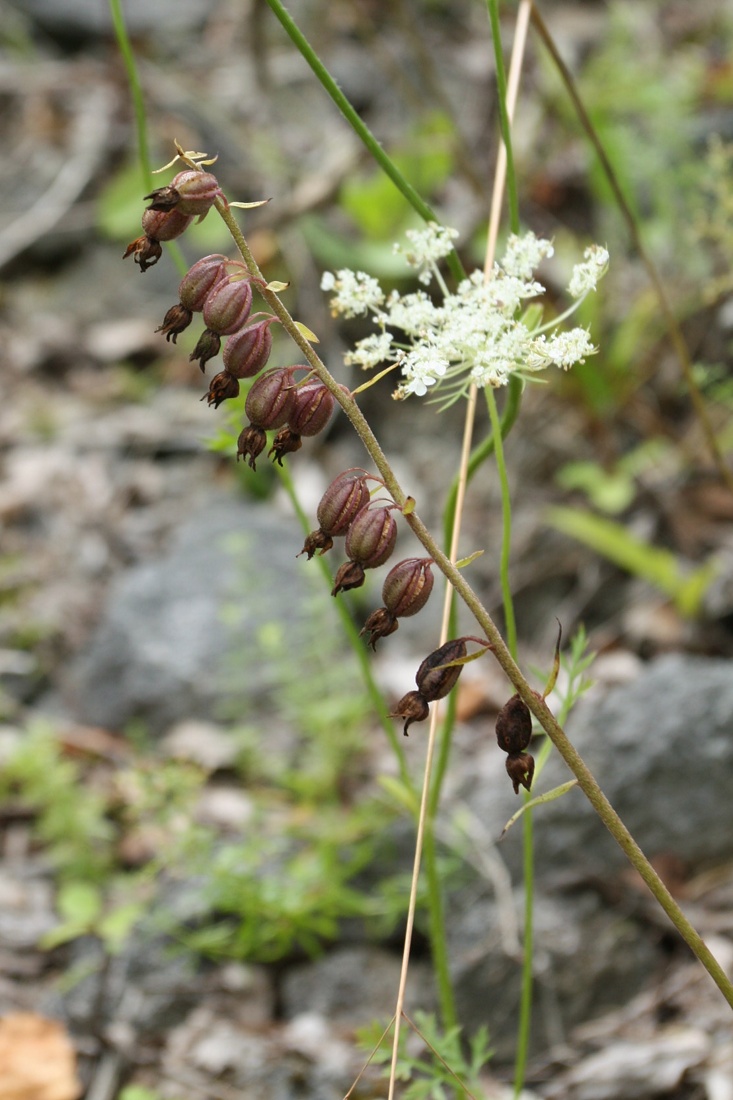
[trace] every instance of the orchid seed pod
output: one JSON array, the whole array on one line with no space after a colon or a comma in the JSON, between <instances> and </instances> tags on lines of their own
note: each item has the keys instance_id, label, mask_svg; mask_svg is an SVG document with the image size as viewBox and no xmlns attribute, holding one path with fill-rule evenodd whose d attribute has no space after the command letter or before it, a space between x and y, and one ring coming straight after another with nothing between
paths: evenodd
<instances>
[{"instance_id":1,"label":"orchid seed pod","mask_svg":"<svg viewBox=\"0 0 733 1100\"><path fill-rule=\"evenodd\" d=\"M353 561L361 563L366 568L376 568L384 563L393 552L397 536L397 526L392 513L392 507L365 507L357 515L351 524L347 533L345 548L347 556Z\"/></svg>"},{"instance_id":2,"label":"orchid seed pod","mask_svg":"<svg viewBox=\"0 0 733 1100\"><path fill-rule=\"evenodd\" d=\"M334 537L345 535L356 516L369 503L370 495L366 480L366 472L360 471L347 471L339 475L328 487L318 505L317 514L319 528L308 535L301 553L307 553L309 560L319 549L322 554L332 548Z\"/></svg>"},{"instance_id":3,"label":"orchid seed pod","mask_svg":"<svg viewBox=\"0 0 733 1100\"><path fill-rule=\"evenodd\" d=\"M213 377L210 383L208 392L202 400L206 399L209 406L216 408L227 399L234 398L239 395L240 387L239 381L227 371L223 371Z\"/></svg>"},{"instance_id":4,"label":"orchid seed pod","mask_svg":"<svg viewBox=\"0 0 733 1100\"><path fill-rule=\"evenodd\" d=\"M169 211L174 210L184 215L204 217L218 197L223 197L223 193L216 178L213 174L195 169L187 169L177 174L168 186L157 189L145 197L146 201L153 200L147 210L154 211Z\"/></svg>"},{"instance_id":5,"label":"orchid seed pod","mask_svg":"<svg viewBox=\"0 0 733 1100\"><path fill-rule=\"evenodd\" d=\"M529 745L532 734L532 716L527 704L516 694L507 701L500 711L496 721L496 739L501 750L509 754L521 753Z\"/></svg>"},{"instance_id":6,"label":"orchid seed pod","mask_svg":"<svg viewBox=\"0 0 733 1100\"><path fill-rule=\"evenodd\" d=\"M411 691L406 694L396 705L390 717L404 718L403 734L408 737L408 729L411 724L425 720L429 715L429 708L428 703L419 691Z\"/></svg>"},{"instance_id":7,"label":"orchid seed pod","mask_svg":"<svg viewBox=\"0 0 733 1100\"><path fill-rule=\"evenodd\" d=\"M416 675L416 683L419 691L428 703L445 697L455 685L463 668L461 664L442 667L452 661L465 657L467 652L465 639L458 639L449 641L429 655L421 664Z\"/></svg>"},{"instance_id":8,"label":"orchid seed pod","mask_svg":"<svg viewBox=\"0 0 733 1100\"><path fill-rule=\"evenodd\" d=\"M270 453L274 455L274 459L282 465L283 455L299 450L302 444L300 437L316 435L326 427L334 408L335 400L328 388L318 380L304 382L295 388L293 407L286 426L274 440Z\"/></svg>"},{"instance_id":9,"label":"orchid seed pod","mask_svg":"<svg viewBox=\"0 0 733 1100\"><path fill-rule=\"evenodd\" d=\"M411 616L417 613L424 607L432 590L434 579L429 567L433 564L432 559L409 558L397 563L386 577L382 591L385 606L374 611L368 618L359 636L369 633L368 643L374 650L378 640L389 635L398 629L398 618Z\"/></svg>"},{"instance_id":10,"label":"orchid seed pod","mask_svg":"<svg viewBox=\"0 0 733 1100\"><path fill-rule=\"evenodd\" d=\"M264 368L268 361L272 345L272 337L269 326L278 320L275 316L270 316L231 335L226 342L223 354L223 361L225 368L238 379L254 377Z\"/></svg>"},{"instance_id":11,"label":"orchid seed pod","mask_svg":"<svg viewBox=\"0 0 733 1100\"><path fill-rule=\"evenodd\" d=\"M382 595L385 608L399 619L417 614L426 604L432 591L434 579L431 569L433 562L432 558L409 558L397 563L389 572L383 584Z\"/></svg>"},{"instance_id":12,"label":"orchid seed pod","mask_svg":"<svg viewBox=\"0 0 733 1100\"><path fill-rule=\"evenodd\" d=\"M512 782L515 794L518 794L520 785L530 791L535 768L535 761L531 754L522 752L508 754L506 761L506 770Z\"/></svg>"},{"instance_id":13,"label":"orchid seed pod","mask_svg":"<svg viewBox=\"0 0 733 1100\"><path fill-rule=\"evenodd\" d=\"M176 210L162 212L149 210L144 210L141 221L145 235L157 241L169 241L177 238L186 230L193 220L191 216L185 215Z\"/></svg>"},{"instance_id":14,"label":"orchid seed pod","mask_svg":"<svg viewBox=\"0 0 733 1100\"><path fill-rule=\"evenodd\" d=\"M252 288L248 279L230 277L215 284L205 299L203 307L203 317L206 328L220 335L229 335L236 332L244 326L250 314L252 303Z\"/></svg>"},{"instance_id":15,"label":"orchid seed pod","mask_svg":"<svg viewBox=\"0 0 733 1100\"><path fill-rule=\"evenodd\" d=\"M288 425L294 433L303 436L314 436L325 428L333 412L335 400L328 388L321 382L314 379L297 386L294 392L294 400L293 409L288 420Z\"/></svg>"},{"instance_id":16,"label":"orchid seed pod","mask_svg":"<svg viewBox=\"0 0 733 1100\"><path fill-rule=\"evenodd\" d=\"M195 262L183 277L178 288L179 302L191 312L202 312L206 300L213 287L227 278L227 257L222 254L210 254Z\"/></svg>"},{"instance_id":17,"label":"orchid seed pod","mask_svg":"<svg viewBox=\"0 0 733 1100\"><path fill-rule=\"evenodd\" d=\"M245 404L245 411L251 422L240 434L238 441L237 459L247 457L252 470L256 470L256 459L266 445L266 430L279 427L287 420L292 402L292 368L278 368L266 372L257 378L250 389Z\"/></svg>"},{"instance_id":18,"label":"orchid seed pod","mask_svg":"<svg viewBox=\"0 0 733 1100\"><path fill-rule=\"evenodd\" d=\"M265 429L275 429L280 427L287 421L292 407L293 389L292 368L275 368L260 375L251 386L245 404L245 412L252 424Z\"/></svg>"},{"instance_id":19,"label":"orchid seed pod","mask_svg":"<svg viewBox=\"0 0 733 1100\"><path fill-rule=\"evenodd\" d=\"M189 362L198 361L202 372L205 370L205 364L219 353L221 345L221 337L216 333L207 328L201 335L193 351L189 357Z\"/></svg>"},{"instance_id":20,"label":"orchid seed pod","mask_svg":"<svg viewBox=\"0 0 733 1100\"><path fill-rule=\"evenodd\" d=\"M334 585L331 591L331 595L335 597L342 591L348 591L362 586L365 579L365 567L360 563L353 561L346 561L339 568L334 579Z\"/></svg>"},{"instance_id":21,"label":"orchid seed pod","mask_svg":"<svg viewBox=\"0 0 733 1100\"><path fill-rule=\"evenodd\" d=\"M154 266L162 255L162 248L158 240L144 235L129 243L123 255L123 259L131 255L140 268L141 273L145 272L148 268Z\"/></svg>"},{"instance_id":22,"label":"orchid seed pod","mask_svg":"<svg viewBox=\"0 0 733 1100\"><path fill-rule=\"evenodd\" d=\"M193 265L180 282L178 290L179 302L168 310L160 327L154 331L165 334L166 340L176 343L178 335L190 325L194 312L202 312L204 301L214 285L226 278L226 269L227 257L221 254L204 257Z\"/></svg>"}]
</instances>

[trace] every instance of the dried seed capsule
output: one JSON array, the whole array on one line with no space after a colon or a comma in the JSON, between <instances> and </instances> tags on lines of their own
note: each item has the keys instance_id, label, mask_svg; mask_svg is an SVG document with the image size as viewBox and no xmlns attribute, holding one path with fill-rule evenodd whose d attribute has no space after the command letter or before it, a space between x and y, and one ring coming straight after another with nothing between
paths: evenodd
<instances>
[{"instance_id":1,"label":"dried seed capsule","mask_svg":"<svg viewBox=\"0 0 733 1100\"><path fill-rule=\"evenodd\" d=\"M268 360L272 345L272 337L269 326L278 320L275 316L270 316L235 333L229 337L224 347L223 362L226 369L238 379L255 377L264 367Z\"/></svg>"},{"instance_id":2,"label":"dried seed capsule","mask_svg":"<svg viewBox=\"0 0 733 1100\"><path fill-rule=\"evenodd\" d=\"M331 592L332 596L337 596L339 592L353 589L363 585L365 578L364 566L357 562L351 561L346 561L338 570L334 579L334 585Z\"/></svg>"},{"instance_id":3,"label":"dried seed capsule","mask_svg":"<svg viewBox=\"0 0 733 1100\"><path fill-rule=\"evenodd\" d=\"M206 297L203 307L203 318L208 329L220 335L227 335L237 332L246 322L251 310L252 302L252 289L248 279L230 277L216 284Z\"/></svg>"},{"instance_id":4,"label":"dried seed capsule","mask_svg":"<svg viewBox=\"0 0 733 1100\"><path fill-rule=\"evenodd\" d=\"M163 334L167 341L177 342L177 335L183 332L190 325L193 315L191 311L187 309L179 302L167 311L162 324L154 332Z\"/></svg>"},{"instance_id":5,"label":"dried seed capsule","mask_svg":"<svg viewBox=\"0 0 733 1100\"><path fill-rule=\"evenodd\" d=\"M240 386L239 380L235 378L227 371L223 371L213 377L210 383L208 392L202 400L206 399L209 406L213 405L216 410L223 401L239 396Z\"/></svg>"},{"instance_id":6,"label":"dried seed capsule","mask_svg":"<svg viewBox=\"0 0 733 1100\"><path fill-rule=\"evenodd\" d=\"M164 211L175 210L185 215L204 217L216 199L223 194L216 178L213 174L195 169L187 169L177 174L168 186L157 189L144 198L152 201L148 209L154 211Z\"/></svg>"},{"instance_id":7,"label":"dried seed capsule","mask_svg":"<svg viewBox=\"0 0 733 1100\"><path fill-rule=\"evenodd\" d=\"M277 428L285 422L291 408L293 383L292 368L278 368L266 372L256 379L249 391L245 404L245 411L251 422L239 435L237 457L247 457L252 470L256 470L256 458L260 455L266 444L266 429Z\"/></svg>"},{"instance_id":8,"label":"dried seed capsule","mask_svg":"<svg viewBox=\"0 0 733 1100\"><path fill-rule=\"evenodd\" d=\"M467 652L465 639L450 640L438 649L429 654L421 664L416 675L416 682L418 689L425 699L430 702L443 698L449 693L456 683L462 670L463 665L453 665L449 667L441 667L452 661L465 657Z\"/></svg>"},{"instance_id":9,"label":"dried seed capsule","mask_svg":"<svg viewBox=\"0 0 733 1100\"><path fill-rule=\"evenodd\" d=\"M162 255L162 248L158 240L144 235L131 242L127 247L123 255L123 259L132 254L135 263L139 265L142 274L150 267L155 265Z\"/></svg>"},{"instance_id":10,"label":"dried seed capsule","mask_svg":"<svg viewBox=\"0 0 733 1100\"><path fill-rule=\"evenodd\" d=\"M212 254L202 258L192 265L181 281L178 288L179 300L182 305L193 313L202 311L206 299L214 286L223 281L227 276L227 257L222 254Z\"/></svg>"},{"instance_id":11,"label":"dried seed capsule","mask_svg":"<svg viewBox=\"0 0 733 1100\"><path fill-rule=\"evenodd\" d=\"M249 391L245 404L245 411L253 425L267 429L277 429L287 421L292 407L293 393L293 385L292 368L276 368L266 372L256 379Z\"/></svg>"},{"instance_id":12,"label":"dried seed capsule","mask_svg":"<svg viewBox=\"0 0 733 1100\"><path fill-rule=\"evenodd\" d=\"M317 434L325 428L330 418L334 408L335 400L332 394L324 384L316 379L295 387L293 409L288 420L288 427L295 433L302 436L312 436Z\"/></svg>"},{"instance_id":13,"label":"dried seed capsule","mask_svg":"<svg viewBox=\"0 0 733 1100\"><path fill-rule=\"evenodd\" d=\"M390 507L367 507L360 511L351 524L347 533L345 547L347 556L353 561L359 562L366 568L375 568L383 564L393 552L397 536L397 527Z\"/></svg>"},{"instance_id":14,"label":"dried seed capsule","mask_svg":"<svg viewBox=\"0 0 733 1100\"><path fill-rule=\"evenodd\" d=\"M403 734L408 737L408 729L411 724L425 720L429 714L428 702L419 691L410 691L397 704L390 717L399 717L404 719Z\"/></svg>"},{"instance_id":15,"label":"dried seed capsule","mask_svg":"<svg viewBox=\"0 0 733 1100\"><path fill-rule=\"evenodd\" d=\"M317 514L319 528L308 535L301 553L307 553L309 560L319 549L322 555L333 546L333 537L345 535L355 516L369 503L370 495L364 470L343 472L330 484L318 505Z\"/></svg>"},{"instance_id":16,"label":"dried seed capsule","mask_svg":"<svg viewBox=\"0 0 733 1100\"><path fill-rule=\"evenodd\" d=\"M376 650L376 643L379 639L389 635L398 629L398 619L385 607L381 607L370 614L364 626L360 632L360 637L369 633L368 643L372 649Z\"/></svg>"},{"instance_id":17,"label":"dried seed capsule","mask_svg":"<svg viewBox=\"0 0 733 1100\"><path fill-rule=\"evenodd\" d=\"M511 754L521 753L529 744L532 734L532 716L527 704L515 693L502 708L496 720L496 736L499 747L505 752Z\"/></svg>"},{"instance_id":18,"label":"dried seed capsule","mask_svg":"<svg viewBox=\"0 0 733 1100\"><path fill-rule=\"evenodd\" d=\"M298 452L302 445L302 440L300 435L294 432L287 426L275 435L272 445L268 453L268 457L273 455L273 461L276 461L281 467L283 458L286 454Z\"/></svg>"},{"instance_id":19,"label":"dried seed capsule","mask_svg":"<svg viewBox=\"0 0 733 1100\"><path fill-rule=\"evenodd\" d=\"M193 351L189 357L189 362L198 361L202 372L205 370L205 364L217 355L220 349L221 341L219 334L214 332L207 328L201 335Z\"/></svg>"},{"instance_id":20,"label":"dried seed capsule","mask_svg":"<svg viewBox=\"0 0 733 1100\"><path fill-rule=\"evenodd\" d=\"M506 770L513 784L515 794L518 794L520 785L530 791L536 763L530 753L521 752L508 754L506 761Z\"/></svg>"},{"instance_id":21,"label":"dried seed capsule","mask_svg":"<svg viewBox=\"0 0 733 1100\"><path fill-rule=\"evenodd\" d=\"M157 241L170 241L180 236L192 222L193 218L176 210L162 211L144 210L142 217L142 228L147 236Z\"/></svg>"},{"instance_id":22,"label":"dried seed capsule","mask_svg":"<svg viewBox=\"0 0 733 1100\"><path fill-rule=\"evenodd\" d=\"M382 592L385 608L397 618L407 617L416 614L425 606L433 587L434 580L431 570L432 558L410 558L397 563L390 571L384 581Z\"/></svg>"}]
</instances>

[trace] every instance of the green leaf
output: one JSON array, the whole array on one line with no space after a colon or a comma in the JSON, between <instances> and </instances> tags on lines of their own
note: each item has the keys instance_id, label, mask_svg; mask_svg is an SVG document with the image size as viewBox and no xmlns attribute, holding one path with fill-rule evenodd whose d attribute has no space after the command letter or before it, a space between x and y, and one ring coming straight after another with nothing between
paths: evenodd
<instances>
[{"instance_id":1,"label":"green leaf","mask_svg":"<svg viewBox=\"0 0 733 1100\"><path fill-rule=\"evenodd\" d=\"M102 896L98 888L90 883L72 881L61 885L57 899L57 908L60 915L65 921L75 923L81 926L91 927L102 911Z\"/></svg>"},{"instance_id":2,"label":"green leaf","mask_svg":"<svg viewBox=\"0 0 733 1100\"><path fill-rule=\"evenodd\" d=\"M144 206L143 198L147 189L140 167L136 160L124 164L110 180L103 189L97 200L96 213L97 226L101 233L114 240L126 242L141 235L141 217Z\"/></svg>"},{"instance_id":3,"label":"green leaf","mask_svg":"<svg viewBox=\"0 0 733 1100\"><path fill-rule=\"evenodd\" d=\"M544 794L530 799L523 804L508 821L504 827L501 834L500 839L502 839L514 823L522 816L525 811L542 804L558 799L566 794L577 785L577 779L573 779L552 789Z\"/></svg>"},{"instance_id":4,"label":"green leaf","mask_svg":"<svg viewBox=\"0 0 733 1100\"><path fill-rule=\"evenodd\" d=\"M378 778L380 784L385 791L397 804L402 806L415 816L419 813L419 802L416 793L405 785L400 779L392 776L382 776Z\"/></svg>"},{"instance_id":5,"label":"green leaf","mask_svg":"<svg viewBox=\"0 0 733 1100\"><path fill-rule=\"evenodd\" d=\"M146 905L142 902L131 902L114 908L98 922L96 930L110 952L114 954L120 951L131 931L134 926L146 911Z\"/></svg>"},{"instance_id":6,"label":"green leaf","mask_svg":"<svg viewBox=\"0 0 733 1100\"><path fill-rule=\"evenodd\" d=\"M679 612L686 617L693 617L699 614L703 596L716 574L719 565L712 559L693 571L685 572L679 559L669 550L653 546L632 535L620 524L585 511L566 507L555 507L548 510L546 517L550 525L581 542L625 570L649 582L673 600Z\"/></svg>"}]
</instances>

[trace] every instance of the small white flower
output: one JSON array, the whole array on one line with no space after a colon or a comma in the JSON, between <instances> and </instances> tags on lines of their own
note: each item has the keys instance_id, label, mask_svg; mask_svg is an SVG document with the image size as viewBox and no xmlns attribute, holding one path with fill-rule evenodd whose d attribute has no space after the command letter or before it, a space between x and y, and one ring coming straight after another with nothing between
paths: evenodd
<instances>
[{"instance_id":1,"label":"small white flower","mask_svg":"<svg viewBox=\"0 0 733 1100\"><path fill-rule=\"evenodd\" d=\"M359 365L365 369L373 368L392 357L392 335L388 331L371 335L359 341L352 352L347 353L344 359L346 365Z\"/></svg>"},{"instance_id":2,"label":"small white flower","mask_svg":"<svg viewBox=\"0 0 733 1100\"><path fill-rule=\"evenodd\" d=\"M597 245L587 247L584 253L585 263L580 263L574 266L568 289L569 295L577 300L596 288L597 284L606 272L609 261L609 253L604 247Z\"/></svg>"},{"instance_id":3,"label":"small white flower","mask_svg":"<svg viewBox=\"0 0 733 1100\"><path fill-rule=\"evenodd\" d=\"M321 278L321 288L327 291L337 291L330 302L332 312L335 316L340 314L348 318L365 314L381 305L384 300L384 295L377 280L362 272L353 272L348 269L341 269L334 274L326 271Z\"/></svg>"},{"instance_id":4,"label":"small white flower","mask_svg":"<svg viewBox=\"0 0 733 1100\"><path fill-rule=\"evenodd\" d=\"M434 269L439 260L450 254L453 249L453 242L459 235L457 230L431 222L423 229L406 231L406 236L410 244L410 248L405 248L399 244L394 244L394 252L403 254L408 264L418 270L418 280L425 284L429 283Z\"/></svg>"},{"instance_id":5,"label":"small white flower","mask_svg":"<svg viewBox=\"0 0 733 1100\"><path fill-rule=\"evenodd\" d=\"M525 280L529 279L541 261L552 256L555 251L550 241L537 237L531 231L521 236L513 234L508 239L505 254L501 262L501 266L507 274Z\"/></svg>"}]
</instances>

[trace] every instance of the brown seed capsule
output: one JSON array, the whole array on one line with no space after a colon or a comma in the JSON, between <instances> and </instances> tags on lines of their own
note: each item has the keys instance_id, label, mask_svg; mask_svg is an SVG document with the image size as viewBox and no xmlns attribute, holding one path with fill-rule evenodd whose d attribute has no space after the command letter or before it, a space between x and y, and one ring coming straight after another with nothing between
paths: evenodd
<instances>
[{"instance_id":1,"label":"brown seed capsule","mask_svg":"<svg viewBox=\"0 0 733 1100\"><path fill-rule=\"evenodd\" d=\"M140 267L141 274L145 272L148 268L155 265L162 255L162 248L158 240L144 235L131 242L127 247L122 258L132 255L135 263Z\"/></svg>"},{"instance_id":2,"label":"brown seed capsule","mask_svg":"<svg viewBox=\"0 0 733 1100\"><path fill-rule=\"evenodd\" d=\"M198 361L202 372L205 370L205 364L217 355L220 349L221 341L220 335L207 328L201 335L193 351L188 358L190 362Z\"/></svg>"},{"instance_id":3,"label":"brown seed capsule","mask_svg":"<svg viewBox=\"0 0 733 1100\"><path fill-rule=\"evenodd\" d=\"M236 278L229 278L214 285L205 300L203 307L203 318L208 329L220 335L227 335L237 332L246 322L251 310L252 302L252 289L248 279Z\"/></svg>"},{"instance_id":4,"label":"brown seed capsule","mask_svg":"<svg viewBox=\"0 0 733 1100\"><path fill-rule=\"evenodd\" d=\"M496 720L496 736L499 747L506 753L515 754L520 753L529 745L532 734L532 716L527 704L515 693L502 708Z\"/></svg>"},{"instance_id":5,"label":"brown seed capsule","mask_svg":"<svg viewBox=\"0 0 733 1100\"><path fill-rule=\"evenodd\" d=\"M147 236L157 241L169 241L177 238L186 230L193 220L193 218L176 210L162 211L144 210L142 217L142 228Z\"/></svg>"},{"instance_id":6,"label":"brown seed capsule","mask_svg":"<svg viewBox=\"0 0 733 1100\"><path fill-rule=\"evenodd\" d=\"M431 558L410 558L397 563L390 571L384 581L382 593L385 606L395 617L402 618L416 614L425 606L433 587L434 579L430 568L433 563Z\"/></svg>"},{"instance_id":7,"label":"brown seed capsule","mask_svg":"<svg viewBox=\"0 0 733 1100\"><path fill-rule=\"evenodd\" d=\"M272 337L269 326L279 319L272 316L248 326L230 336L225 345L223 355L223 363L227 370L237 378L248 378L256 376L264 367L268 360L272 345Z\"/></svg>"},{"instance_id":8,"label":"brown seed capsule","mask_svg":"<svg viewBox=\"0 0 733 1100\"><path fill-rule=\"evenodd\" d=\"M360 636L369 633L368 643L372 649L376 650L376 642L381 638L388 636L398 629L398 619L385 607L381 607L370 614L363 628L360 632Z\"/></svg>"},{"instance_id":9,"label":"brown seed capsule","mask_svg":"<svg viewBox=\"0 0 733 1100\"><path fill-rule=\"evenodd\" d=\"M397 717L405 719L403 730L403 735L408 736L408 729L411 724L425 720L429 714L428 702L419 691L410 691L397 704L390 717Z\"/></svg>"},{"instance_id":10,"label":"brown seed capsule","mask_svg":"<svg viewBox=\"0 0 733 1100\"><path fill-rule=\"evenodd\" d=\"M213 377L210 383L209 390L202 400L206 399L209 406L213 405L215 409L227 399L234 398L239 395L240 387L240 382L227 371L223 371Z\"/></svg>"},{"instance_id":11,"label":"brown seed capsule","mask_svg":"<svg viewBox=\"0 0 733 1100\"><path fill-rule=\"evenodd\" d=\"M370 498L366 472L360 470L343 472L330 484L320 501L317 510L317 519L322 530L332 536L345 535L355 518L369 504Z\"/></svg>"},{"instance_id":12,"label":"brown seed capsule","mask_svg":"<svg viewBox=\"0 0 733 1100\"><path fill-rule=\"evenodd\" d=\"M253 425L267 429L277 429L287 421L292 405L293 383L292 368L275 368L264 373L255 380L248 393L245 405L245 411Z\"/></svg>"},{"instance_id":13,"label":"brown seed capsule","mask_svg":"<svg viewBox=\"0 0 733 1100\"><path fill-rule=\"evenodd\" d=\"M506 770L513 784L515 794L518 794L520 785L530 791L536 763L530 753L520 752L508 755L506 759Z\"/></svg>"},{"instance_id":14,"label":"brown seed capsule","mask_svg":"<svg viewBox=\"0 0 733 1100\"><path fill-rule=\"evenodd\" d=\"M176 210L181 213L192 216L204 216L212 206L216 198L223 194L215 176L210 173L193 169L188 169L177 174L168 186L154 190L150 195L145 196L145 200L153 200L148 210L161 211Z\"/></svg>"},{"instance_id":15,"label":"brown seed capsule","mask_svg":"<svg viewBox=\"0 0 733 1100\"><path fill-rule=\"evenodd\" d=\"M154 332L163 334L167 341L171 341L175 344L177 340L177 335L181 333L190 325L193 314L179 302L168 310L161 325Z\"/></svg>"},{"instance_id":16,"label":"brown seed capsule","mask_svg":"<svg viewBox=\"0 0 733 1100\"><path fill-rule=\"evenodd\" d=\"M465 657L467 652L465 639L450 640L438 649L429 654L421 664L416 675L416 684L421 694L429 702L443 698L449 693L456 683L462 671L463 665L452 665L448 667L441 667L452 661Z\"/></svg>"},{"instance_id":17,"label":"brown seed capsule","mask_svg":"<svg viewBox=\"0 0 733 1100\"><path fill-rule=\"evenodd\" d=\"M212 254L202 258L193 264L181 281L178 288L179 302L186 308L193 313L202 311L206 299L213 288L227 277L227 257L222 254Z\"/></svg>"},{"instance_id":18,"label":"brown seed capsule","mask_svg":"<svg viewBox=\"0 0 733 1100\"><path fill-rule=\"evenodd\" d=\"M366 507L359 512L351 524L346 536L345 550L349 558L360 563L366 568L375 568L383 564L393 552L397 536L397 527L390 507Z\"/></svg>"},{"instance_id":19,"label":"brown seed capsule","mask_svg":"<svg viewBox=\"0 0 733 1100\"><path fill-rule=\"evenodd\" d=\"M300 435L294 432L286 425L275 437L272 445L268 453L268 457L272 456L274 460L281 466L283 457L287 454L296 452L302 447L302 440Z\"/></svg>"},{"instance_id":20,"label":"brown seed capsule","mask_svg":"<svg viewBox=\"0 0 733 1100\"><path fill-rule=\"evenodd\" d=\"M237 445L237 459L246 457L252 470L256 470L256 460L266 445L267 438L264 429L253 425L249 425L243 429L238 438Z\"/></svg>"},{"instance_id":21,"label":"brown seed capsule","mask_svg":"<svg viewBox=\"0 0 733 1100\"><path fill-rule=\"evenodd\" d=\"M331 592L332 596L337 596L339 592L354 589L363 585L365 578L364 566L359 563L352 561L346 561L338 570L334 579L334 585Z\"/></svg>"},{"instance_id":22,"label":"brown seed capsule","mask_svg":"<svg viewBox=\"0 0 733 1100\"><path fill-rule=\"evenodd\" d=\"M294 434L302 436L314 436L323 430L326 426L334 409L335 399L326 386L318 380L312 380L297 386L294 392L293 409L288 421L288 426Z\"/></svg>"}]
</instances>

